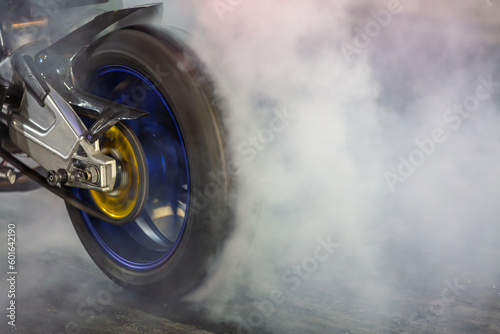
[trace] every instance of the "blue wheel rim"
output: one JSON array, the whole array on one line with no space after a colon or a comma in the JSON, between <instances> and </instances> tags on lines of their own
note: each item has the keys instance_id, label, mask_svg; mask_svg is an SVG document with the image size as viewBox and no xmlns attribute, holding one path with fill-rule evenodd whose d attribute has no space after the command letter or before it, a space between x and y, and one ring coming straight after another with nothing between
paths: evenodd
<instances>
[{"instance_id":1,"label":"blue wheel rim","mask_svg":"<svg viewBox=\"0 0 500 334\"><path fill-rule=\"evenodd\" d=\"M144 210L136 221L123 226L117 226L99 220L81 211L81 213L88 230L106 254L121 266L130 270L143 271L153 270L167 261L178 247L184 232L189 209L190 186L189 167L185 145L178 125L171 108L164 97L153 83L145 76L134 69L120 65L113 65L100 68L90 76L86 87L90 93L149 112L151 116L126 123L138 137L145 152L149 175L149 192ZM75 195L83 200L92 201L89 191L74 189Z\"/></svg>"}]
</instances>

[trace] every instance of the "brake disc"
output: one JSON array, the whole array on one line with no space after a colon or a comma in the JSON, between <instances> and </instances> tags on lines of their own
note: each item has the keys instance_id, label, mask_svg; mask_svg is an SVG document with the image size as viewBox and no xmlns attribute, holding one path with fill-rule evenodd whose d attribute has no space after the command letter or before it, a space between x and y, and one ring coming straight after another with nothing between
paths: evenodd
<instances>
[{"instance_id":1,"label":"brake disc","mask_svg":"<svg viewBox=\"0 0 500 334\"><path fill-rule=\"evenodd\" d=\"M144 205L148 190L149 180L146 160L144 152L136 136L129 128L122 124L118 124L107 131L100 140L100 146L101 152L114 158L117 163L117 179L115 188L111 191L105 192L90 190L91 197L98 208L102 210L105 214L115 219L125 219L131 215L137 217Z\"/></svg>"}]
</instances>

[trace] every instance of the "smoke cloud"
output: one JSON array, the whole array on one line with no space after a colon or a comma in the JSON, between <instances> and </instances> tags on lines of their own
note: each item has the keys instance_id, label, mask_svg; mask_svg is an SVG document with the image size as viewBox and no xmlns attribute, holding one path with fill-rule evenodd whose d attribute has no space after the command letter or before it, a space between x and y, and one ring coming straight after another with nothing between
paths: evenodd
<instances>
[{"instance_id":1,"label":"smoke cloud","mask_svg":"<svg viewBox=\"0 0 500 334\"><path fill-rule=\"evenodd\" d=\"M418 0L360 1L287 0L279 1L220 0L200 2L165 1L165 25L187 30L192 44L215 79L218 94L225 99L225 123L229 133L232 162L238 165L237 224L206 284L186 299L201 307L210 321L234 323L239 333L286 332L344 333L433 332L493 332L498 329L496 289L500 277L498 231L500 187L496 184L500 176L499 114L500 94L498 17L500 2L439 0L428 4ZM73 256L86 259L61 205L46 218L58 233L47 233L43 223L33 253L56 242ZM26 198L1 195L2 220L34 220L17 209ZM53 205L51 200L38 193L28 198L42 207ZM96 295L97 288L89 281L80 288L80 296ZM60 317L75 319L74 307ZM62 283L55 273L46 272L57 284ZM137 5L137 1L124 1L124 5ZM100 289L108 284L97 278ZM41 285L32 281L31 291ZM60 236L73 235L71 240Z\"/></svg>"},{"instance_id":2,"label":"smoke cloud","mask_svg":"<svg viewBox=\"0 0 500 334\"><path fill-rule=\"evenodd\" d=\"M220 268L212 283L194 297L208 302L210 314L241 323L240 331L292 328L303 320L281 319L279 310L302 304L304 298L323 300L325 305L315 309L323 315L329 307L339 312L329 323L341 322L368 332L370 320L357 322L346 320L362 309L366 319L377 319L382 328L391 328L391 323L429 328L450 304L449 289L440 294L454 280L456 296L469 286L494 287L498 278L497 255L498 179L499 117L498 35L495 30L498 5L490 2L467 2L369 1L354 4L348 1L283 1L255 2L243 1L216 1L193 5L197 23L191 32L207 45L216 61L211 67L229 106L226 123L230 131L235 159L241 164L238 226L247 234L251 226L259 226L249 249L240 234L227 246L223 261L239 263L233 275ZM277 113L288 115L279 132L271 130L270 123ZM328 240L337 247L332 254L317 249ZM234 302L249 297L248 307L237 309Z\"/></svg>"}]
</instances>

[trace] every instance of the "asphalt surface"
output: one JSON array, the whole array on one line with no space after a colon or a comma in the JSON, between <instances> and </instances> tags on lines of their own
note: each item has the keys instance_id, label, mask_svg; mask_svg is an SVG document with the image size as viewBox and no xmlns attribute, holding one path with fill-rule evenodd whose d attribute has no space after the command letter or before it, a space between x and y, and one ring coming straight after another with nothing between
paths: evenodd
<instances>
[{"instance_id":1,"label":"asphalt surface","mask_svg":"<svg viewBox=\"0 0 500 334\"><path fill-rule=\"evenodd\" d=\"M89 259L75 235L61 201L41 190L26 194L1 196L3 207L1 223L1 247L6 248L6 225L15 223L17 236L16 315L16 328L12 328L3 320L1 333L258 333L498 333L500 329L500 291L494 282L499 282L500 275L487 277L480 275L481 269L473 263L462 263L459 269L444 258L435 258L432 250L415 250L411 254L402 244L387 244L387 265L401 261L414 261L421 274L409 277L404 275L396 279L383 276L362 278L371 285L384 286L385 280L391 281L392 294L388 306L381 307L376 298L361 298L355 288L337 284L334 275L331 281L320 280L321 272L327 272L337 259L333 258L322 268L303 281L296 291L283 288L283 295L277 300L272 299L272 290L265 288L249 288L252 284L245 281L246 271L236 272L231 283L238 286L239 293L225 305L217 305L217 301L205 304L145 299L114 286ZM8 270L6 260L2 259L0 302L8 306L6 280ZM222 307L235 321L223 321L212 316L212 310ZM287 269L276 265L276 274ZM41 216L36 213L42 211L47 213Z\"/></svg>"}]
</instances>

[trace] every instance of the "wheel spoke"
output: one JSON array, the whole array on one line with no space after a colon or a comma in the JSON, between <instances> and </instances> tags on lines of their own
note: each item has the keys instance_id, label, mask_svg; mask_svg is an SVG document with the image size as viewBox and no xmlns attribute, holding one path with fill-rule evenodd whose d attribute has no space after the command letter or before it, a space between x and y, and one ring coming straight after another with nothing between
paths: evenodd
<instances>
[{"instance_id":1,"label":"wheel spoke","mask_svg":"<svg viewBox=\"0 0 500 334\"><path fill-rule=\"evenodd\" d=\"M142 231L146 235L154 242L158 245L165 249L172 248L173 242L166 238L161 232L155 224L148 213L146 209L142 213L136 221L137 225Z\"/></svg>"}]
</instances>

